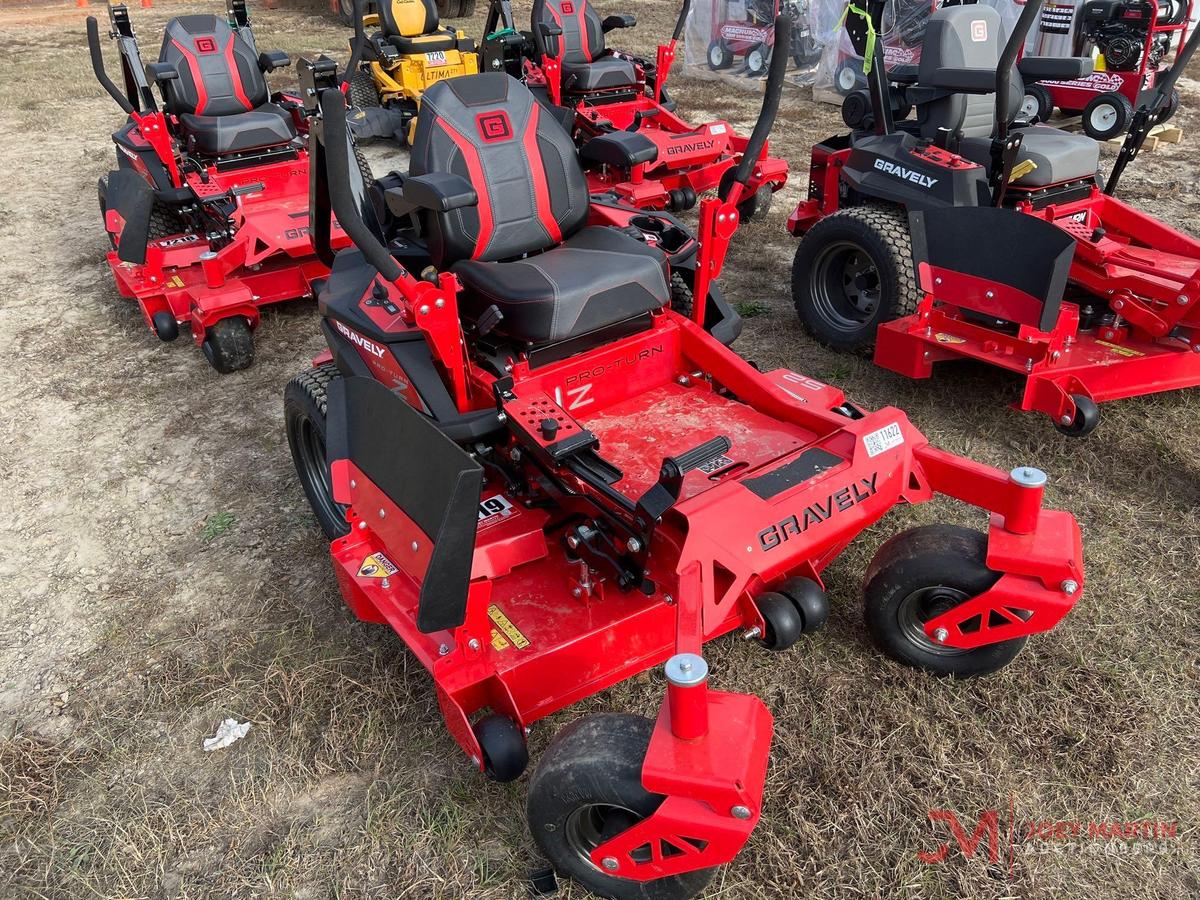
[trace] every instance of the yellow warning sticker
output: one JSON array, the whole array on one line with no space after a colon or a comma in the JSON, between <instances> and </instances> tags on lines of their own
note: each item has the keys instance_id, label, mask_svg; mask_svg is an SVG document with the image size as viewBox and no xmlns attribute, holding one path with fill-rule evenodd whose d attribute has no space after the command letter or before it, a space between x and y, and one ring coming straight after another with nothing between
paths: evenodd
<instances>
[{"instance_id":1,"label":"yellow warning sticker","mask_svg":"<svg viewBox=\"0 0 1200 900\"><path fill-rule=\"evenodd\" d=\"M170 287L179 288L183 288L185 285L184 281L177 275L173 275L168 283Z\"/></svg>"},{"instance_id":2,"label":"yellow warning sticker","mask_svg":"<svg viewBox=\"0 0 1200 900\"><path fill-rule=\"evenodd\" d=\"M938 333L934 336L937 342L945 344L966 344L966 339L946 333Z\"/></svg>"},{"instance_id":3,"label":"yellow warning sticker","mask_svg":"<svg viewBox=\"0 0 1200 900\"><path fill-rule=\"evenodd\" d=\"M393 563L382 553L375 553L365 558L362 563L358 572L358 577L373 578L384 578L394 574L398 571L397 566Z\"/></svg>"},{"instance_id":4,"label":"yellow warning sticker","mask_svg":"<svg viewBox=\"0 0 1200 900\"><path fill-rule=\"evenodd\" d=\"M1104 347L1114 353L1129 358L1135 358L1145 356L1143 352L1137 351L1130 348L1098 339L1097 344Z\"/></svg>"},{"instance_id":5,"label":"yellow warning sticker","mask_svg":"<svg viewBox=\"0 0 1200 900\"><path fill-rule=\"evenodd\" d=\"M488 607L488 615L494 626L492 630L492 646L498 650L506 649L510 644L518 649L524 649L529 646L530 642L525 636L503 612L497 605L493 604Z\"/></svg>"}]
</instances>

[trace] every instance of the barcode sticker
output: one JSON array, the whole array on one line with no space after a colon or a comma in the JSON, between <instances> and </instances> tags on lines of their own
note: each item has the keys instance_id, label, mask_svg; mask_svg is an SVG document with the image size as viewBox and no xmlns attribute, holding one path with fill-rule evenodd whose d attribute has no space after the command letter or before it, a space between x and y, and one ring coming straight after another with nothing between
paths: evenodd
<instances>
[{"instance_id":1,"label":"barcode sticker","mask_svg":"<svg viewBox=\"0 0 1200 900\"><path fill-rule=\"evenodd\" d=\"M904 443L903 433L898 423L893 423L865 436L864 443L869 457L873 457Z\"/></svg>"}]
</instances>

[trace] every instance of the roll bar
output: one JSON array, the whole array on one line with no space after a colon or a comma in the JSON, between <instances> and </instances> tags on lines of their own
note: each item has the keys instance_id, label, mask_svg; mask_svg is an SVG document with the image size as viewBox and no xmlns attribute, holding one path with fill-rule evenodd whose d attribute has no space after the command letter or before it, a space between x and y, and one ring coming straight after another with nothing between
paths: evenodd
<instances>
[{"instance_id":1,"label":"roll bar","mask_svg":"<svg viewBox=\"0 0 1200 900\"><path fill-rule=\"evenodd\" d=\"M1021 49L1024 45L1028 34L1040 12L1044 0L1027 0L1017 20L1001 55L996 74L995 121L994 139L1003 142L1007 136L1009 128L1009 105L1011 73Z\"/></svg>"},{"instance_id":2,"label":"roll bar","mask_svg":"<svg viewBox=\"0 0 1200 900\"><path fill-rule=\"evenodd\" d=\"M126 114L132 114L136 111L133 103L119 90L106 73L99 38L98 22L95 17L89 16L86 21L88 42L93 70L96 77L100 84Z\"/></svg>"},{"instance_id":3,"label":"roll bar","mask_svg":"<svg viewBox=\"0 0 1200 900\"><path fill-rule=\"evenodd\" d=\"M328 89L321 92L319 104L322 116L319 138L324 154L323 166L330 205L341 227L368 260L386 280L397 281L404 271L363 217L362 203L357 202L350 178L351 169L345 99L341 91Z\"/></svg>"},{"instance_id":4,"label":"roll bar","mask_svg":"<svg viewBox=\"0 0 1200 900\"><path fill-rule=\"evenodd\" d=\"M763 102L758 117L740 161L735 171L734 180L747 187L754 168L760 160L768 137L777 116L789 57L792 23L787 14L781 13L774 21L775 40Z\"/></svg>"},{"instance_id":5,"label":"roll bar","mask_svg":"<svg viewBox=\"0 0 1200 900\"><path fill-rule=\"evenodd\" d=\"M691 0L684 0L682 7L672 34L672 42L678 42L682 36L691 6Z\"/></svg>"},{"instance_id":6,"label":"roll bar","mask_svg":"<svg viewBox=\"0 0 1200 900\"><path fill-rule=\"evenodd\" d=\"M342 82L348 84L358 69L366 39L363 21L364 13L364 0L353 0L354 36L351 47L351 54L344 71Z\"/></svg>"}]
</instances>

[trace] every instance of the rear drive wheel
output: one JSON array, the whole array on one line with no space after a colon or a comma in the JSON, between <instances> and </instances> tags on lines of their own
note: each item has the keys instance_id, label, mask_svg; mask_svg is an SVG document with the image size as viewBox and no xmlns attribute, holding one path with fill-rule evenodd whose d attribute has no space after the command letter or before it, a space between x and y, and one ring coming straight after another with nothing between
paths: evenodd
<instances>
[{"instance_id":1,"label":"rear drive wheel","mask_svg":"<svg viewBox=\"0 0 1200 900\"><path fill-rule=\"evenodd\" d=\"M1114 92L1106 92L1092 99L1082 112L1082 126L1086 134L1096 140L1107 140L1123 134L1129 127L1133 114L1132 104L1124 95Z\"/></svg>"},{"instance_id":2,"label":"rear drive wheel","mask_svg":"<svg viewBox=\"0 0 1200 900\"><path fill-rule=\"evenodd\" d=\"M602 714L585 717L565 727L548 746L530 781L526 810L531 835L543 854L560 874L566 875L599 896L619 900L685 900L698 894L712 877L714 869L697 870L647 882L638 882L610 875L590 860L591 850L654 813L665 797L644 790L640 773L655 725L649 718L624 714ZM649 858L649 847L634 852L635 859Z\"/></svg>"},{"instance_id":3,"label":"rear drive wheel","mask_svg":"<svg viewBox=\"0 0 1200 900\"><path fill-rule=\"evenodd\" d=\"M1031 123L1046 122L1050 117L1053 111L1053 100L1049 90L1042 85L1034 83L1025 88L1024 97L1019 113L1020 118Z\"/></svg>"},{"instance_id":4,"label":"rear drive wheel","mask_svg":"<svg viewBox=\"0 0 1200 900\"><path fill-rule=\"evenodd\" d=\"M374 81L369 71L359 69L351 78L349 86L349 97L351 106L361 109L371 108L380 106L379 96Z\"/></svg>"},{"instance_id":5,"label":"rear drive wheel","mask_svg":"<svg viewBox=\"0 0 1200 900\"><path fill-rule=\"evenodd\" d=\"M254 347L251 326L244 316L231 316L217 322L207 330L202 346L203 353L213 367L222 374L227 374L247 368L254 362Z\"/></svg>"},{"instance_id":6,"label":"rear drive wheel","mask_svg":"<svg viewBox=\"0 0 1200 900\"><path fill-rule=\"evenodd\" d=\"M330 471L326 451L327 396L330 384L343 377L334 363L324 363L299 374L288 383L284 393L285 429L297 475L322 530L330 541L348 534L350 529L345 516L346 507L334 501Z\"/></svg>"},{"instance_id":7,"label":"rear drive wheel","mask_svg":"<svg viewBox=\"0 0 1200 900\"><path fill-rule=\"evenodd\" d=\"M873 347L877 328L883 323L914 312L920 295L915 277L908 222L901 208L876 205L866 205L840 211L817 222L802 239L794 259L792 281L794 306L804 326L814 338L832 348L866 353Z\"/></svg>"},{"instance_id":8,"label":"rear drive wheel","mask_svg":"<svg viewBox=\"0 0 1200 900\"><path fill-rule=\"evenodd\" d=\"M440 18L464 18L472 16L475 10L476 0L438 0L437 5Z\"/></svg>"},{"instance_id":9,"label":"rear drive wheel","mask_svg":"<svg viewBox=\"0 0 1200 900\"><path fill-rule=\"evenodd\" d=\"M338 0L337 9L337 17L340 23L347 26L353 25L354 17L354 0Z\"/></svg>"},{"instance_id":10,"label":"rear drive wheel","mask_svg":"<svg viewBox=\"0 0 1200 900\"><path fill-rule=\"evenodd\" d=\"M1027 640L1023 637L970 649L951 648L938 643L924 633L924 623L989 590L1001 576L986 567L987 535L957 526L938 524L915 528L893 537L880 549L868 569L865 581L865 620L868 631L881 650L896 661L943 676L970 677L992 673L1012 662Z\"/></svg>"},{"instance_id":11,"label":"rear drive wheel","mask_svg":"<svg viewBox=\"0 0 1200 900\"><path fill-rule=\"evenodd\" d=\"M1174 116L1178 109L1180 104L1180 95L1178 90L1172 89L1171 93L1163 109L1160 114L1159 123L1161 124L1167 122Z\"/></svg>"},{"instance_id":12,"label":"rear drive wheel","mask_svg":"<svg viewBox=\"0 0 1200 900\"><path fill-rule=\"evenodd\" d=\"M711 42L708 48L708 52L707 59L709 68L715 71L729 68L733 64L734 56L726 43L722 39L718 39Z\"/></svg>"},{"instance_id":13,"label":"rear drive wheel","mask_svg":"<svg viewBox=\"0 0 1200 900\"><path fill-rule=\"evenodd\" d=\"M116 250L116 241L114 235L107 230L107 200L108 176L101 176L98 180L97 191L98 189L98 203L103 225L109 241L111 249Z\"/></svg>"}]
</instances>

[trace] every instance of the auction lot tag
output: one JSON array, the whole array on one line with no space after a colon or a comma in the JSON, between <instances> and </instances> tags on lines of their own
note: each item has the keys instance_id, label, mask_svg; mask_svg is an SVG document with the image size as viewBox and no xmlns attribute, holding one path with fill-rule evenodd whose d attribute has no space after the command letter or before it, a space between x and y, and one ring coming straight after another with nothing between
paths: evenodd
<instances>
[{"instance_id":1,"label":"auction lot tag","mask_svg":"<svg viewBox=\"0 0 1200 900\"><path fill-rule=\"evenodd\" d=\"M898 423L893 423L865 436L864 441L868 456L872 458L903 443L904 439L902 431Z\"/></svg>"}]
</instances>

